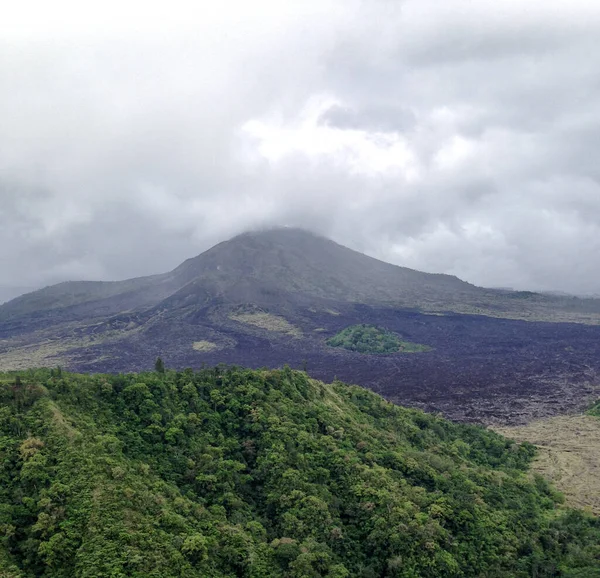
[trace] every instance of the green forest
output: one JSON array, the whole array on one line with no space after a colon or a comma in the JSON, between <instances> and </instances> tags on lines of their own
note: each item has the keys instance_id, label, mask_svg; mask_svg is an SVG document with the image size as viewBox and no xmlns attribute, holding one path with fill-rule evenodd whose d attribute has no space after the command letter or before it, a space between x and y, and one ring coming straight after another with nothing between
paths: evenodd
<instances>
[{"instance_id":1,"label":"green forest","mask_svg":"<svg viewBox=\"0 0 600 578\"><path fill-rule=\"evenodd\" d=\"M349 326L326 341L327 345L366 354L388 354L400 352L409 353L414 353L427 351L431 350L428 346L401 340L398 335L382 328L371 325L364 324Z\"/></svg>"},{"instance_id":2,"label":"green forest","mask_svg":"<svg viewBox=\"0 0 600 578\"><path fill-rule=\"evenodd\" d=\"M399 407L360 387L314 381L303 372L289 370L251 370L220 366L195 371L170 371L159 363L154 372L116 375L77 375L54 369L0 374L0 537L0 577L93 578L97 577L214 578L228 577L349 578L404 577L600 577L600 520L561 506L561 496L543 479L527 472L536 448L527 444L520 445L483 428L452 423L437 416Z\"/></svg>"}]
</instances>

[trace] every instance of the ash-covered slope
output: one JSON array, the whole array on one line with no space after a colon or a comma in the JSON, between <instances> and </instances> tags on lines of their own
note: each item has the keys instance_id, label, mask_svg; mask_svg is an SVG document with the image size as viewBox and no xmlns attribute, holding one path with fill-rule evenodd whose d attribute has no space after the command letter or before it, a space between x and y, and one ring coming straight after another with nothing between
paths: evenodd
<instances>
[{"instance_id":1,"label":"ash-covered slope","mask_svg":"<svg viewBox=\"0 0 600 578\"><path fill-rule=\"evenodd\" d=\"M321 299L367 303L385 303L400 306L416 307L429 303L457 302L487 292L451 276L424 273L382 262L305 231L294 229L277 229L268 231L243 234L216 246L196 257L188 260L169 273L117 282L69 282L45 288L22 296L0 307L0 322L31 316L38 320L47 318L55 322L63 315L65 320L83 319L152 307L171 297L166 306L214 298L227 302L269 305L276 299L287 301Z\"/></svg>"},{"instance_id":2,"label":"ash-covered slope","mask_svg":"<svg viewBox=\"0 0 600 578\"><path fill-rule=\"evenodd\" d=\"M32 287L23 287L8 285L0 285L0 304L7 302L20 296L24 294L36 290Z\"/></svg>"},{"instance_id":3,"label":"ash-covered slope","mask_svg":"<svg viewBox=\"0 0 600 578\"><path fill-rule=\"evenodd\" d=\"M169 273L115 282L67 282L26 294L0 306L0 336L8 337L13 329L69 321L89 321L122 313L146 311L155 307L166 309L214 302L232 304L251 304L267 307L305 307L318 300L381 306L388 306L440 312L449 311L530 320L600 323L600 300L548 296L529 292L514 292L479 288L450 275L425 273L379 261L309 232L297 229L282 228L243 234L217 245L196 257L189 259Z\"/></svg>"},{"instance_id":4,"label":"ash-covered slope","mask_svg":"<svg viewBox=\"0 0 600 578\"><path fill-rule=\"evenodd\" d=\"M387 303L399 305L415 306L427 299L440 300L486 292L452 276L425 273L386 263L349 249L327 239L299 229L276 229L257 233L247 233L216 246L195 258L190 259L173 271L173 275L233 300L244 300L249 294L254 300L261 291L302 295L318 298L365 303Z\"/></svg>"}]
</instances>

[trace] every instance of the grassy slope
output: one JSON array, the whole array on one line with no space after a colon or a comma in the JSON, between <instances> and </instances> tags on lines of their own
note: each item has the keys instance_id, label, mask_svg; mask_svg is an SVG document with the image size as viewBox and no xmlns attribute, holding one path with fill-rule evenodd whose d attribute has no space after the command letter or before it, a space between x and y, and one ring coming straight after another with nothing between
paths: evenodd
<instances>
[{"instance_id":1,"label":"grassy slope","mask_svg":"<svg viewBox=\"0 0 600 578\"><path fill-rule=\"evenodd\" d=\"M600 419L589 415L561 416L534 422L525 426L500 428L494 428L499 432L509 437L522 442L526 441L538 446L539 451L532 469L552 481L560 491L564 493L567 503L574 507L587 509L600 516Z\"/></svg>"},{"instance_id":2,"label":"grassy slope","mask_svg":"<svg viewBox=\"0 0 600 578\"><path fill-rule=\"evenodd\" d=\"M293 371L251 371L217 368L198 372L106 376L52 375L46 370L18 374L0 376L0 448L3 458L0 473L0 522L5 576L12 576L9 564L18 564L25 577L164 577L286 576L290 578L398 576L408 578L448 576L597 576L599 522L555 509L555 493L539 478L531 482L525 473L533 448L517 445L483 429L455 424L417 411L400 408L363 389L340 384L325 385Z\"/></svg>"}]
</instances>

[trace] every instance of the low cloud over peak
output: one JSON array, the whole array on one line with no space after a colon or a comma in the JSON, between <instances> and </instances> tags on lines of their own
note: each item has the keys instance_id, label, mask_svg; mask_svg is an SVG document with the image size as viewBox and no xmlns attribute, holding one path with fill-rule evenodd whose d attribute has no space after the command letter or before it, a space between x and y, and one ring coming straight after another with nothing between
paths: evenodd
<instances>
[{"instance_id":1,"label":"low cloud over peak","mask_svg":"<svg viewBox=\"0 0 600 578\"><path fill-rule=\"evenodd\" d=\"M52 11L42 2L12 7L0 27L0 84L11 88L0 92L0 233L1 285L36 286L72 278L114 279L163 271L223 239L259 226L291 225L308 228L384 260L427 271L450 273L480 285L600 293L600 168L596 151L600 128L600 50L600 9L588 2L481 2L420 0L360 2L325 1L300 3L259 1L251 6L232 0L211 8L175 1L167 9L138 2L109 3L94 17L63 0L53 4Z\"/></svg>"}]
</instances>

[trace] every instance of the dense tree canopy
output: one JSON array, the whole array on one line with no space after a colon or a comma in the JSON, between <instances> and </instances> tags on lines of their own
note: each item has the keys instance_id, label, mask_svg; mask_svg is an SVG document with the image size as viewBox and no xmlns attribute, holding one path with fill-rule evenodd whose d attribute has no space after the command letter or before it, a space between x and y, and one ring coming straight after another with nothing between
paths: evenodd
<instances>
[{"instance_id":1,"label":"dense tree canopy","mask_svg":"<svg viewBox=\"0 0 600 578\"><path fill-rule=\"evenodd\" d=\"M527 469L535 448L519 445L482 428L456 424L434 416L392 405L370 391L338 383L326 385L291 370L259 371L220 367L191 371L119 375L79 375L42 370L0 375L0 577L126 577L279 577L298 578L451 577L600 576L600 524L596 518L557 507L560 498L542 478L530 478Z\"/></svg>"},{"instance_id":2,"label":"dense tree canopy","mask_svg":"<svg viewBox=\"0 0 600 578\"><path fill-rule=\"evenodd\" d=\"M400 352L411 353L421 352L431 350L428 346L401 340L397 334L382 328L371 325L364 324L349 326L326 341L328 345L367 354L388 354Z\"/></svg>"}]
</instances>

